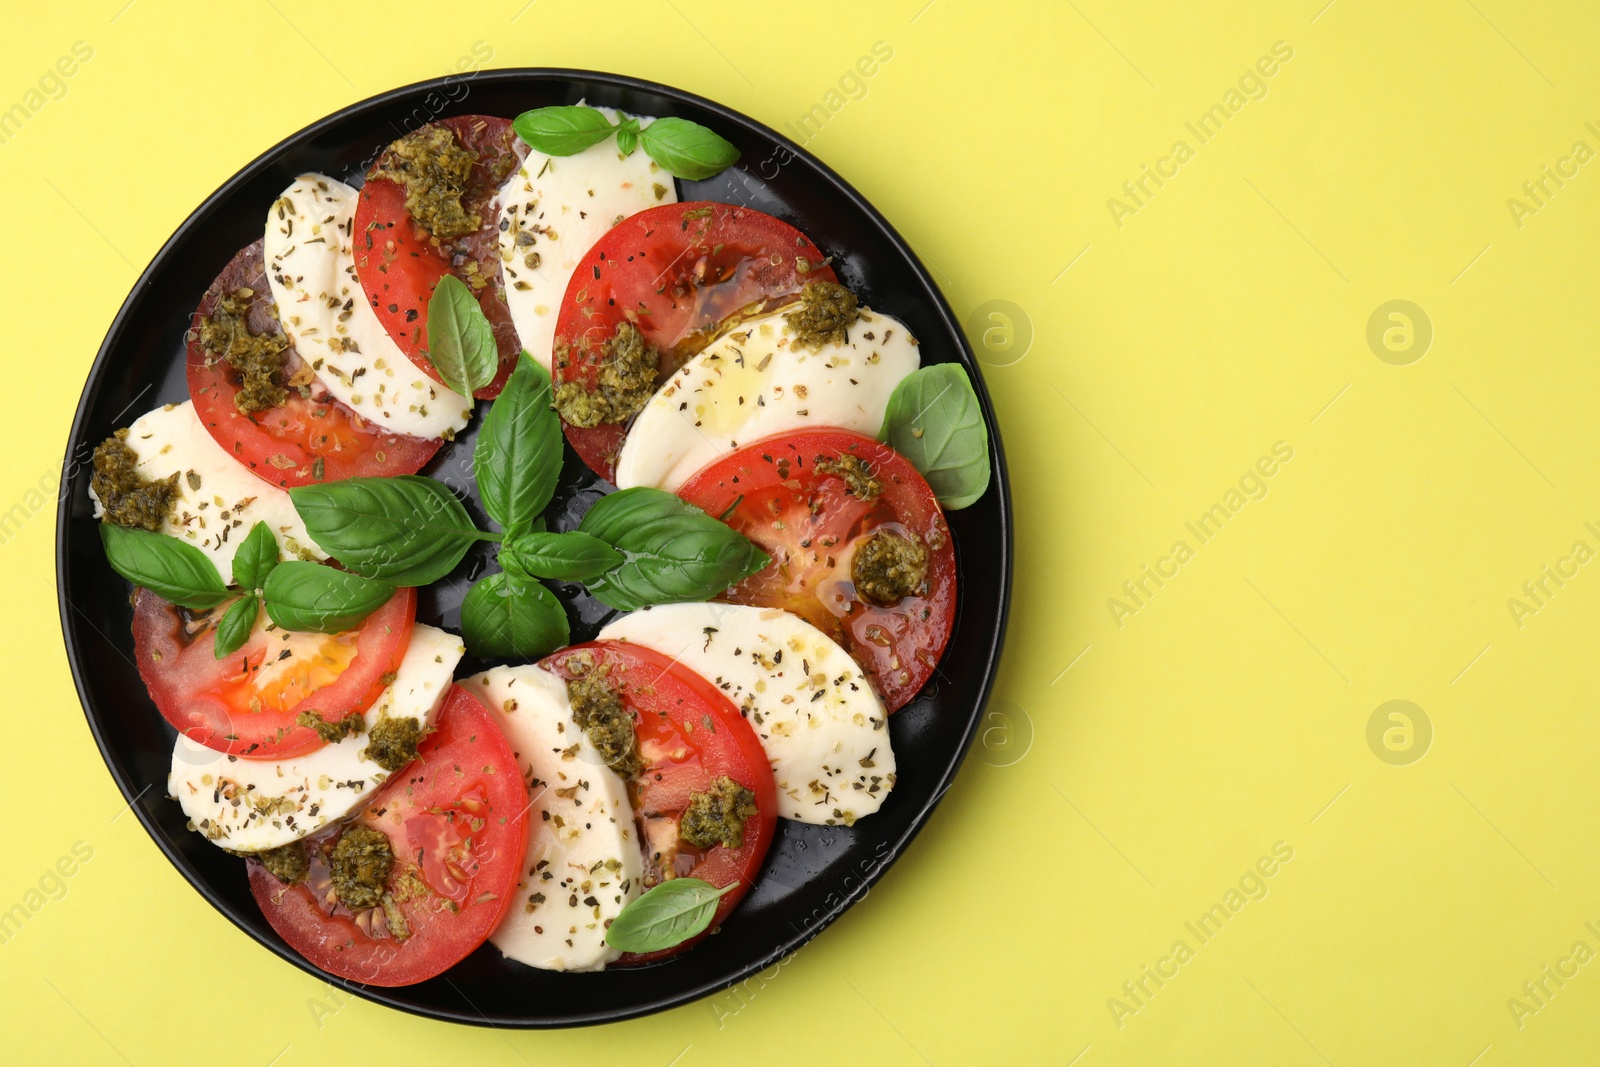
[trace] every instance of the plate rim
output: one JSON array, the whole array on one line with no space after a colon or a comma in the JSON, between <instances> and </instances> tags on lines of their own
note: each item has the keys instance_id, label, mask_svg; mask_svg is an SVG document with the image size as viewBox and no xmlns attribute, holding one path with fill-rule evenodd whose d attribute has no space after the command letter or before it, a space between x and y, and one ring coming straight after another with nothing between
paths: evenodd
<instances>
[{"instance_id":1,"label":"plate rim","mask_svg":"<svg viewBox=\"0 0 1600 1067\"><path fill-rule=\"evenodd\" d=\"M923 261L886 217L834 169L772 127L725 105L663 83L612 72L566 67L501 67L435 77L403 85L354 101L286 136L248 161L193 208L142 270L112 320L87 373L67 439L59 489L55 543L58 613L75 692L104 766L148 836L193 890L249 939L309 975L369 1001L419 1017L460 1024L526 1030L574 1028L641 1018L715 995L791 956L867 895L929 821L965 761L995 686L1009 620L1014 557L1014 536L1009 477L998 421L977 359L957 317ZM956 344L960 364L968 371L989 431L1000 538L999 549L1002 580L998 596L998 621L983 657L984 667L975 704L950 760L936 780L934 793L891 847L830 908L814 910L811 923L762 958L714 979L669 991L640 1005L553 1016L487 1016L481 1012L432 1009L392 997L386 987L363 985L322 971L288 947L262 939L226 900L217 898L169 843L139 801L152 786L138 787L113 754L90 707L80 660L90 659L73 636L67 562L71 509L66 503L76 469L79 438L99 392L112 348L120 342L126 323L154 275L212 205L276 155L362 113L458 83L579 80L657 95L702 109L774 143L812 166L899 250L934 299L933 309ZM464 1004L472 1003L457 989Z\"/></svg>"}]
</instances>

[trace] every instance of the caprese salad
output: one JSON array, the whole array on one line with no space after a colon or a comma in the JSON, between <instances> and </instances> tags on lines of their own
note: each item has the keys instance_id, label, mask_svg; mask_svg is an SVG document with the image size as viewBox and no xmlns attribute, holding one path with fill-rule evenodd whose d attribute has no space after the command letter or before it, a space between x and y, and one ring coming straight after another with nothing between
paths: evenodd
<instances>
[{"instance_id":1,"label":"caprese salad","mask_svg":"<svg viewBox=\"0 0 1600 1067\"><path fill-rule=\"evenodd\" d=\"M109 564L134 585L133 634L139 674L175 736L167 789L198 834L244 859L251 890L269 922L293 949L330 975L376 985L406 985L440 974L486 942L527 967L580 971L658 961L686 950L725 921L759 876L779 819L848 827L886 804L897 780L889 718L928 683L948 642L958 602L956 549L943 514L983 496L990 470L986 427L970 382L957 363L922 367L916 338L889 310L864 307L804 232L749 207L679 199L679 180L707 179L738 160L733 145L701 125L581 106L431 121L386 146L356 188L323 174L301 174L263 211L262 234L225 265L194 311L185 354L189 399L144 413L95 449L90 490ZM417 620L417 589L450 576L475 544L492 543L500 564L465 594L458 635ZM546 515L567 447L615 487L566 530ZM475 417L481 420L469 462L491 530L480 529L449 487L422 473ZM553 582L578 583L614 613L594 640L575 644Z\"/></svg>"}]
</instances>

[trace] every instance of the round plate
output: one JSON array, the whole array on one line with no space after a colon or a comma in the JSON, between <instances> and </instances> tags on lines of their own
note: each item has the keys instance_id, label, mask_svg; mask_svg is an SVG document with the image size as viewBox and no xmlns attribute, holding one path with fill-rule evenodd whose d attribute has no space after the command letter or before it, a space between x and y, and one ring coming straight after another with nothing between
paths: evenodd
<instances>
[{"instance_id":1,"label":"round plate","mask_svg":"<svg viewBox=\"0 0 1600 1067\"><path fill-rule=\"evenodd\" d=\"M572 1026L632 1018L715 993L792 953L860 898L910 842L952 780L974 734L998 664L1009 596L1011 557L1010 505L1005 468L992 408L956 319L919 260L878 212L831 170L773 130L723 106L665 86L615 75L576 70L510 69L422 82L357 103L295 134L249 164L200 205L159 252L119 310L91 370L69 439L57 533L60 610L68 657L91 730L115 781L152 838L188 881L237 926L290 963L369 1000L433 1018L496 1027ZM87 493L94 445L154 405L187 399L182 340L199 297L236 251L261 235L268 207L300 172L317 171L359 186L366 167L392 139L432 119L470 113L513 116L527 109L582 101L639 114L682 116L715 130L741 149L741 163L711 180L681 183L682 198L743 204L785 219L833 256L838 277L868 304L902 319L920 340L923 364L960 361L973 378L991 433L992 483L982 501L949 517L962 575L957 620L939 670L922 693L889 721L899 769L895 792L879 812L850 828L782 823L759 880L719 933L686 954L654 966L578 975L542 971L508 961L488 944L438 978L405 988L375 988L337 980L311 967L274 932L251 898L244 864L185 828L185 814L164 794L175 735L149 700L133 663L127 585L105 561ZM492 563L487 550L466 560L448 580L422 591L418 619L459 632L459 603L468 585ZM547 515L553 529L572 529L590 502L608 490L568 450L560 488ZM469 463L478 420L423 471L457 489L481 524ZM577 586L555 585L573 619L573 641L588 640L612 613ZM459 674L482 667L468 658Z\"/></svg>"}]
</instances>

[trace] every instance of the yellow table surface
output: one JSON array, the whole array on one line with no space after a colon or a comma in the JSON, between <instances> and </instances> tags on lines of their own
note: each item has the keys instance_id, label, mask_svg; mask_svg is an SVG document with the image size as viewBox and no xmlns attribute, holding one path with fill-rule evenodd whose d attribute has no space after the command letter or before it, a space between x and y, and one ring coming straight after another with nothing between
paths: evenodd
<instances>
[{"instance_id":1,"label":"yellow table surface","mask_svg":"<svg viewBox=\"0 0 1600 1067\"><path fill-rule=\"evenodd\" d=\"M812 2L766 16L753 3L492 1L468 5L389 2L381 21L296 0L245 5L105 0L14 9L0 38L0 108L23 107L0 132L6 372L14 404L0 474L0 654L11 691L0 775L5 823L0 912L20 903L28 919L0 943L0 999L6 1062L311 1064L365 1060L671 1062L1444 1064L1595 1063L1600 1010L1600 854L1594 847L1600 668L1600 482L1594 287L1600 231L1600 8L1574 2L1310 0L1213 4ZM520 1034L432 1023L339 995L256 946L186 886L123 806L86 729L56 632L53 490L70 418L96 347L138 273L192 207L259 152L309 122L371 93L474 65L593 66L684 86L781 128L811 114L807 145L879 206L931 266L983 352L1009 458L1019 530L1011 632L984 738L921 838L864 902L765 981L649 1019L584 1031ZM893 52L868 79L851 73L873 50Z\"/></svg>"}]
</instances>

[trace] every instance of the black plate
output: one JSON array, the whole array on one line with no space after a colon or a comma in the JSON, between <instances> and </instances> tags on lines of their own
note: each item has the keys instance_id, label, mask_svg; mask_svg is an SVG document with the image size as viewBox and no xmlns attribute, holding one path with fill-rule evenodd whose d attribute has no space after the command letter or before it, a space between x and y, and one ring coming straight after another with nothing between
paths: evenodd
<instances>
[{"instance_id":1,"label":"black plate","mask_svg":"<svg viewBox=\"0 0 1600 1067\"><path fill-rule=\"evenodd\" d=\"M904 320L920 340L923 364L961 361L974 379L991 433L994 479L981 502L949 516L962 579L955 631L938 672L923 693L890 720L900 777L882 810L849 829L783 823L758 882L720 932L687 954L651 967L572 975L535 970L506 960L488 944L437 979L396 990L340 982L358 996L432 1018L505 1027L572 1026L632 1018L710 995L775 963L819 932L859 898L910 842L952 780L974 734L998 664L1009 596L1011 565L1010 505L1005 468L992 408L956 319L920 261L879 213L833 171L769 128L722 106L666 86L615 75L576 70L516 69L422 82L356 104L297 133L246 166L198 208L158 253L120 310L95 360L73 425L64 470L57 538L60 611L68 656L91 730L116 783L155 842L190 883L239 928L302 970L333 982L291 950L267 923L251 897L243 864L185 828L185 815L164 793L175 734L151 703L133 665L127 586L103 556L87 493L92 447L150 407L186 399L182 337L204 289L239 248L260 237L267 208L301 171L319 171L359 186L365 167L390 140L430 119L472 113L511 116L533 107L586 101L641 114L682 116L714 129L742 150L741 164L709 181L682 183L682 198L742 203L788 220L834 257L835 271L867 304ZM421 597L419 618L457 631L460 597L489 560L477 555ZM552 528L571 528L591 500L607 490L570 452L550 517ZM459 490L480 522L469 466L473 430L440 453L426 471ZM611 613L574 586L559 589L573 616L573 640L590 639Z\"/></svg>"}]
</instances>

